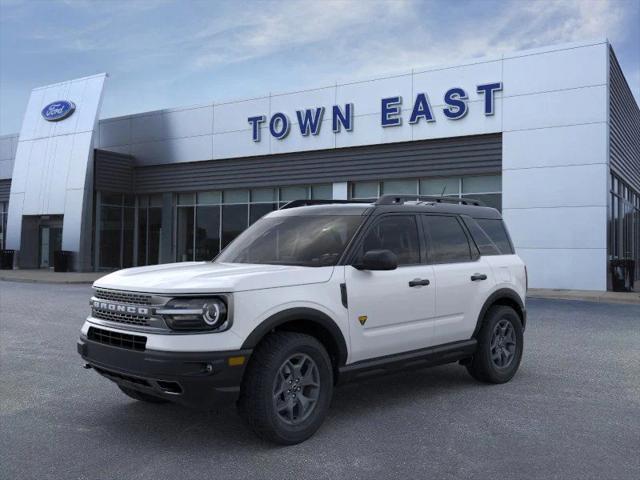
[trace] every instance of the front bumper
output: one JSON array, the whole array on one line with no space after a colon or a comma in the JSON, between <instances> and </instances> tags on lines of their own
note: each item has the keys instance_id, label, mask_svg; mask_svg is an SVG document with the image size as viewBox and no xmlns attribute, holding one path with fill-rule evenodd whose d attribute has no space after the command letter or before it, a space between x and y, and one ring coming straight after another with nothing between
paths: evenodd
<instances>
[{"instance_id":1,"label":"front bumper","mask_svg":"<svg viewBox=\"0 0 640 480\"><path fill-rule=\"evenodd\" d=\"M209 352L166 352L150 350L136 351L95 342L82 335L77 344L78 352L86 363L98 373L122 386L163 398L167 400L187 406L202 409L212 408L221 402L237 400L242 377L252 350L221 351Z\"/></svg>"}]
</instances>

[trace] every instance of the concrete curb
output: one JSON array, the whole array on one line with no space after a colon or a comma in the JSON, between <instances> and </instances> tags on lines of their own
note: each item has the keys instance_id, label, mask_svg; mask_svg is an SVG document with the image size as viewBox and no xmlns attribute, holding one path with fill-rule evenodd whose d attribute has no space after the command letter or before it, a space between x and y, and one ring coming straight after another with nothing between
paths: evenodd
<instances>
[{"instance_id":1,"label":"concrete curb","mask_svg":"<svg viewBox=\"0 0 640 480\"><path fill-rule=\"evenodd\" d=\"M597 303L630 304L640 305L640 293L634 292L606 292L584 291L562 290L530 289L527 293L528 298L583 301Z\"/></svg>"}]
</instances>

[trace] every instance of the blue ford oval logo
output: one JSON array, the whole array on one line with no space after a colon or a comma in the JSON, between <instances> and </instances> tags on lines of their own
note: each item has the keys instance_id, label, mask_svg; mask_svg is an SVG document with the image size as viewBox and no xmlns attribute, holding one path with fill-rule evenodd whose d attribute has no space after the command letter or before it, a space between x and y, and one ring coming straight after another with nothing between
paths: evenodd
<instances>
[{"instance_id":1,"label":"blue ford oval logo","mask_svg":"<svg viewBox=\"0 0 640 480\"><path fill-rule=\"evenodd\" d=\"M73 102L64 100L53 102L44 107L44 108L41 112L43 118L48 121L59 121L64 119L72 115L75 110L76 106Z\"/></svg>"}]
</instances>

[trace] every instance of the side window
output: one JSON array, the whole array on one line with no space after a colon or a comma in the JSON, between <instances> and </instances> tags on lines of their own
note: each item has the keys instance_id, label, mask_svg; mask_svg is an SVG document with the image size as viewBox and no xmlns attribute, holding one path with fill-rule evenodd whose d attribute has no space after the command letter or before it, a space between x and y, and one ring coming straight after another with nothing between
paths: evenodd
<instances>
[{"instance_id":1,"label":"side window","mask_svg":"<svg viewBox=\"0 0 640 480\"><path fill-rule=\"evenodd\" d=\"M440 264L445 263L467 262L472 260L470 246L466 235L460 223L456 217L448 216L423 215L422 220L426 231L428 232L430 252L430 263Z\"/></svg>"},{"instance_id":2,"label":"side window","mask_svg":"<svg viewBox=\"0 0 640 480\"><path fill-rule=\"evenodd\" d=\"M501 251L494 242L478 224L475 220L469 217L462 217L464 222L468 228L482 256L500 255Z\"/></svg>"},{"instance_id":3,"label":"side window","mask_svg":"<svg viewBox=\"0 0 640 480\"><path fill-rule=\"evenodd\" d=\"M498 248L501 254L513 254L514 252L505 228L503 220L498 219L475 219L479 225Z\"/></svg>"},{"instance_id":4,"label":"side window","mask_svg":"<svg viewBox=\"0 0 640 480\"><path fill-rule=\"evenodd\" d=\"M370 250L385 249L389 250L396 254L398 258L398 265L408 265L420 263L420 245L416 221L414 216L398 216L397 215L384 217L378 221L367 233L362 243L361 255Z\"/></svg>"}]
</instances>

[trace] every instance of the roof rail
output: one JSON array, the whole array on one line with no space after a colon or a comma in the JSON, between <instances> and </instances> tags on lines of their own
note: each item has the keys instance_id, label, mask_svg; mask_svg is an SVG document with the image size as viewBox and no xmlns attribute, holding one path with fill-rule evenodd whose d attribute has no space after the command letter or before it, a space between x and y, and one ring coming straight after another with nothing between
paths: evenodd
<instances>
[{"instance_id":1,"label":"roof rail","mask_svg":"<svg viewBox=\"0 0 640 480\"><path fill-rule=\"evenodd\" d=\"M486 206L485 203L479 200L470 198L449 197L416 195L409 195L405 194L399 195L388 194L386 195L382 195L375 203L375 205L387 205L402 204L408 201L416 201L426 203L447 203L474 206Z\"/></svg>"},{"instance_id":2,"label":"roof rail","mask_svg":"<svg viewBox=\"0 0 640 480\"><path fill-rule=\"evenodd\" d=\"M281 207L280 206L280 210L285 209L294 208L304 206L323 205L338 204L342 204L365 203L372 204L373 202L369 200L347 200L315 199L303 199L301 200L296 200L290 201Z\"/></svg>"}]
</instances>

